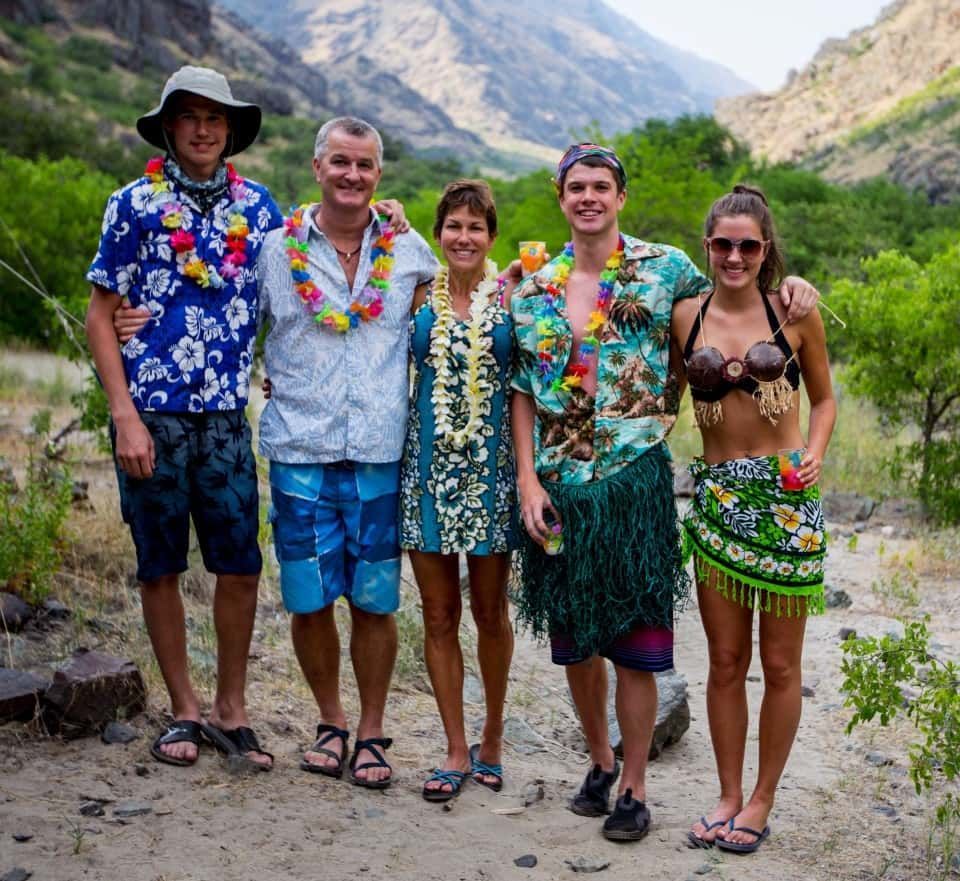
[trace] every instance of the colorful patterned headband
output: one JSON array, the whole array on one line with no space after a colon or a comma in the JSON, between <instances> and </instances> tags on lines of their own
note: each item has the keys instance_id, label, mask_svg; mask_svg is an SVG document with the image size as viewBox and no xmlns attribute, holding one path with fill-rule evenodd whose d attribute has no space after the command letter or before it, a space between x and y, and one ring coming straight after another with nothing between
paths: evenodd
<instances>
[{"instance_id":1,"label":"colorful patterned headband","mask_svg":"<svg viewBox=\"0 0 960 881\"><path fill-rule=\"evenodd\" d=\"M556 184L561 188L565 177L572 165L588 157L595 157L615 172L621 188L625 188L627 179L625 169L614 151L610 148L604 146L588 143L571 145L562 156L557 168Z\"/></svg>"}]
</instances>

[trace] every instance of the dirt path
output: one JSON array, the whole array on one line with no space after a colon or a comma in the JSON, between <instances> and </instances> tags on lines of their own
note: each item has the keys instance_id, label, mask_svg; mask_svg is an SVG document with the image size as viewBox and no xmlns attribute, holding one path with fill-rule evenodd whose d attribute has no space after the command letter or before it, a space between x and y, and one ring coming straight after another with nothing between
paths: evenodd
<instances>
[{"instance_id":1,"label":"dirt path","mask_svg":"<svg viewBox=\"0 0 960 881\"><path fill-rule=\"evenodd\" d=\"M599 822L581 819L564 808L585 770L583 757L561 745L578 741L561 673L548 664L545 649L519 640L508 711L552 743L532 753L521 744L506 749L507 786L500 795L470 784L449 812L419 799L424 774L439 757L440 729L430 695L408 689L394 695L389 712L398 782L386 793L370 793L339 781L303 774L296 767L312 719L305 699L272 703L284 691L286 673L253 664L253 701L279 763L271 775L234 777L209 749L193 769L175 769L150 761L145 747L154 727L148 719L134 720L144 736L129 746L109 746L92 739L68 743L30 738L18 725L0 729L0 872L21 865L40 879L125 879L129 881L202 881L291 877L302 879L497 879L574 877L565 862L582 856L596 863L610 862L603 878L825 879L922 877L915 862L927 830L923 807L903 773L903 758L890 751L894 765L877 769L867 762L865 752L876 747L860 735L847 739L841 731L847 715L840 707L838 627L852 623L861 631L888 626L890 620L872 613L862 588L877 568L874 536L866 535L855 556L844 550L833 552L831 573L854 596L854 608L810 622L804 679L816 693L805 700L803 721L771 824L776 834L751 858L689 850L682 844L686 828L715 798L712 762L703 708L704 644L695 613L684 615L678 635L678 669L689 678L693 722L685 738L651 766L649 791L655 826L648 840L638 845L612 845L599 836ZM118 802L146 801L153 813L123 822L111 816ZM78 814L82 801L105 799L106 816L89 819ZM515 814L497 812L523 806L525 791L535 792L540 779L545 797ZM512 861L523 854L538 856L533 870L517 868ZM753 714L762 694L759 681L748 683ZM483 708L468 704L468 723L479 727ZM866 849L860 837L873 829L880 833ZM750 744L747 775L752 775L755 741ZM14 833L34 836L29 842L14 842ZM939 634L953 642L957 632Z\"/></svg>"},{"instance_id":2,"label":"dirt path","mask_svg":"<svg viewBox=\"0 0 960 881\"><path fill-rule=\"evenodd\" d=\"M236 775L208 748L194 768L178 769L151 761L147 746L158 728L162 697L154 688L150 713L132 720L141 737L127 746L106 745L93 738L70 742L42 738L23 725L0 726L0 875L21 866L37 881L256 881L260 879L397 879L423 881L503 881L510 879L573 879L568 860L583 858L601 869L601 879L707 879L740 881L928 878L924 857L930 806L915 796L907 775L902 734L858 730L849 738L842 732L850 713L841 706L839 629L848 625L863 634L895 627L887 594L870 586L886 576L885 560L912 547L913 540L868 529L852 544L835 528L827 581L849 592L853 605L809 621L803 681L812 690L771 821L774 836L751 858L686 848L688 826L715 802L716 787L704 707L705 643L695 609L683 614L677 636L677 669L688 678L692 724L684 739L651 765L648 788L654 825L647 841L615 846L600 837L600 822L576 817L565 805L587 769L561 670L550 665L546 648L519 637L508 703L511 730L532 730L536 746L514 739L505 750L506 785L499 795L470 783L449 811L420 799L422 780L441 757L442 731L432 698L408 671L390 699L388 725L397 782L382 794L298 770L299 754L310 739L315 713L297 670L275 588L268 582L263 592L252 654L250 699L258 730L278 759L272 774ZM956 657L960 619L955 580L922 584L919 614L929 610L941 652ZM98 609L118 630L110 646L143 650L136 595L120 583ZM114 513L110 470L92 462L95 507L101 519ZM763 690L756 658L747 686L754 721ZM76 622L69 644L101 645L92 631ZM113 813L131 800L151 812L123 819ZM483 706L467 703L467 724L479 731ZM81 816L81 803L100 799L104 816ZM748 782L755 773L756 740L753 728L747 759ZM529 853L538 858L534 869L518 868L513 860ZM353 681L344 675L349 711L356 718ZM203 599L201 578L190 589ZM543 798L525 803L542 788Z\"/></svg>"}]
</instances>

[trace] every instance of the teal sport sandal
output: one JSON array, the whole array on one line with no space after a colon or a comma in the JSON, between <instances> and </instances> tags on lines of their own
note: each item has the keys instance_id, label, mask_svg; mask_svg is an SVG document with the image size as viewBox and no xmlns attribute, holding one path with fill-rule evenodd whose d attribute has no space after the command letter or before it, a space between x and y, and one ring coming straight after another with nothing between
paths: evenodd
<instances>
[{"instance_id":1,"label":"teal sport sandal","mask_svg":"<svg viewBox=\"0 0 960 881\"><path fill-rule=\"evenodd\" d=\"M429 802L448 802L459 794L470 773L456 770L444 770L437 768L425 782L422 792L423 799ZM438 781L444 785L450 785L450 790L437 787L427 787L428 783Z\"/></svg>"}]
</instances>

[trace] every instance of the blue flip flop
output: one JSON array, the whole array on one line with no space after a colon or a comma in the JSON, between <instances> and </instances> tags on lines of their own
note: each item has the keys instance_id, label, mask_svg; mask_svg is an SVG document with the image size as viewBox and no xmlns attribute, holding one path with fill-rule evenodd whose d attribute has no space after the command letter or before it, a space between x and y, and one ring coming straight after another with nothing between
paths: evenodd
<instances>
[{"instance_id":1,"label":"blue flip flop","mask_svg":"<svg viewBox=\"0 0 960 881\"><path fill-rule=\"evenodd\" d=\"M687 838L690 846L703 849L708 849L713 847L717 839L707 840L697 835L691 829L687 833ZM726 825L728 821L724 820L720 820L709 823L705 816L701 816L700 822L704 827L704 831L708 832L715 828Z\"/></svg>"},{"instance_id":2,"label":"blue flip flop","mask_svg":"<svg viewBox=\"0 0 960 881\"><path fill-rule=\"evenodd\" d=\"M475 744L470 747L469 753L471 762L471 774L475 782L490 789L495 792L500 792L503 784L503 768L501 764L488 764L479 759L480 744ZM477 778L477 774L496 777L496 781L491 783Z\"/></svg>"},{"instance_id":3,"label":"blue flip flop","mask_svg":"<svg viewBox=\"0 0 960 881\"><path fill-rule=\"evenodd\" d=\"M717 847L726 851L738 853L747 854L755 852L765 840L769 837L771 830L769 825L765 826L761 832L749 827L734 825L734 818L730 818L728 825L730 831L740 831L751 835L756 836L756 840L750 843L729 842L721 838L716 839Z\"/></svg>"},{"instance_id":4,"label":"blue flip flop","mask_svg":"<svg viewBox=\"0 0 960 881\"><path fill-rule=\"evenodd\" d=\"M444 770L436 768L425 783L422 792L422 797L429 802L446 802L457 796L460 792L464 783L468 779L469 773L456 770ZM448 785L451 789L429 788L425 784L436 781Z\"/></svg>"}]
</instances>

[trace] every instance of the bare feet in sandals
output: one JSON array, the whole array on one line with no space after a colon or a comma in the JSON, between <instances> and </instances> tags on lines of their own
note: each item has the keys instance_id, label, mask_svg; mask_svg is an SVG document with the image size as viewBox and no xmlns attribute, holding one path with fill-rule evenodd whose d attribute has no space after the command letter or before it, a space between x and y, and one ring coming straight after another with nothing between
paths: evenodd
<instances>
[{"instance_id":1,"label":"bare feet in sandals","mask_svg":"<svg viewBox=\"0 0 960 881\"><path fill-rule=\"evenodd\" d=\"M719 831L740 808L741 803L733 800L721 800L712 812L703 816L695 823L687 834L688 843L693 847L709 848L714 845Z\"/></svg>"},{"instance_id":2,"label":"bare feet in sandals","mask_svg":"<svg viewBox=\"0 0 960 881\"><path fill-rule=\"evenodd\" d=\"M390 785L392 778L392 768L386 758L386 751L392 744L392 739L375 736L360 739L358 735L349 765L351 781L356 785L373 789L385 789Z\"/></svg>"},{"instance_id":3,"label":"bare feet in sandals","mask_svg":"<svg viewBox=\"0 0 960 881\"><path fill-rule=\"evenodd\" d=\"M429 801L442 801L457 794L461 788L465 778L471 775L471 763L467 753L462 751L448 754L444 763L435 770L432 776L427 779L423 786L423 797Z\"/></svg>"},{"instance_id":4,"label":"bare feet in sandals","mask_svg":"<svg viewBox=\"0 0 960 881\"><path fill-rule=\"evenodd\" d=\"M301 769L339 779L342 775L347 755L349 733L346 729L329 723L321 722L317 727L317 738L311 748L305 752L300 764Z\"/></svg>"},{"instance_id":5,"label":"bare feet in sandals","mask_svg":"<svg viewBox=\"0 0 960 881\"><path fill-rule=\"evenodd\" d=\"M199 749L202 738L202 730L198 720L190 719L177 719L167 725L163 731L159 733L150 748L151 755L158 761L175 766L190 766L196 762L199 754Z\"/></svg>"},{"instance_id":6,"label":"bare feet in sandals","mask_svg":"<svg viewBox=\"0 0 960 881\"><path fill-rule=\"evenodd\" d=\"M228 717L213 709L208 717L205 731L219 751L238 753L265 770L270 770L273 765L273 756L261 748L256 736L250 727L246 712L236 713Z\"/></svg>"},{"instance_id":7,"label":"bare feet in sandals","mask_svg":"<svg viewBox=\"0 0 960 881\"><path fill-rule=\"evenodd\" d=\"M773 805L751 801L718 831L716 844L723 849L744 853L753 853L771 833L767 821Z\"/></svg>"},{"instance_id":8,"label":"bare feet in sandals","mask_svg":"<svg viewBox=\"0 0 960 881\"><path fill-rule=\"evenodd\" d=\"M501 756L501 744L499 740L492 744L485 740L480 744L474 744L470 749L469 754L471 766L471 773L474 781L498 793L502 789L503 781L503 769L500 762Z\"/></svg>"}]
</instances>

